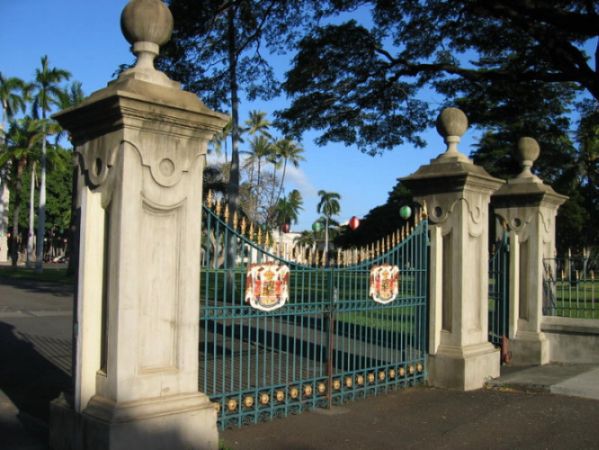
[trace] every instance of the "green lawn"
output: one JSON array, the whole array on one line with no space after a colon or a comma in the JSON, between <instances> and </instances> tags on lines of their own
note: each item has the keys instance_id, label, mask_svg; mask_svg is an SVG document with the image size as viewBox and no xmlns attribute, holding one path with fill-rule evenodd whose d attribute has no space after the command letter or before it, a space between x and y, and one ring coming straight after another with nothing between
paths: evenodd
<instances>
[{"instance_id":1,"label":"green lawn","mask_svg":"<svg viewBox=\"0 0 599 450\"><path fill-rule=\"evenodd\" d=\"M599 319L599 280L590 280L586 281L580 281L572 285L567 281L557 281L555 289L556 301L555 314L553 315L564 317L594 319Z\"/></svg>"}]
</instances>

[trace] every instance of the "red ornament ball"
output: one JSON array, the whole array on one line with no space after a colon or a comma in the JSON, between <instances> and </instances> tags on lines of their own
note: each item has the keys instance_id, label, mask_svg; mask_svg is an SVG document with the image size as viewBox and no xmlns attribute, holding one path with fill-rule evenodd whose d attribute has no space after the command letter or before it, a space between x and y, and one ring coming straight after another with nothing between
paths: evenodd
<instances>
[{"instance_id":1,"label":"red ornament ball","mask_svg":"<svg viewBox=\"0 0 599 450\"><path fill-rule=\"evenodd\" d=\"M289 233L290 229L290 224L288 223L284 223L286 224L281 225L281 231L284 233Z\"/></svg>"},{"instance_id":2,"label":"red ornament ball","mask_svg":"<svg viewBox=\"0 0 599 450\"><path fill-rule=\"evenodd\" d=\"M349 228L353 231L354 231L359 227L360 221L356 216L353 216L349 221Z\"/></svg>"}]
</instances>

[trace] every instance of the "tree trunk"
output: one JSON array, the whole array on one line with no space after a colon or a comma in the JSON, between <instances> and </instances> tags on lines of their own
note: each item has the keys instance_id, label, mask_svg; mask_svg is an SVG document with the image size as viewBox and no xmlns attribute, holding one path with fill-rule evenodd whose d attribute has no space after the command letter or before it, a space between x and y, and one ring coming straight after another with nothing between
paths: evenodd
<instances>
[{"instance_id":1,"label":"tree trunk","mask_svg":"<svg viewBox=\"0 0 599 450\"><path fill-rule=\"evenodd\" d=\"M228 190L228 203L231 214L229 216L231 221L239 206L239 187L240 179L239 156L239 147L238 149L240 135L239 128L239 104L237 74L237 49L235 23L235 6L230 6L227 12L228 16L228 47L230 86L231 94L232 127L232 131L231 135L232 139L231 162ZM233 269L236 261L236 239L230 239L225 250L226 254L225 269ZM228 292L235 292L235 283L233 270L227 270L227 278Z\"/></svg>"},{"instance_id":2,"label":"tree trunk","mask_svg":"<svg viewBox=\"0 0 599 450\"><path fill-rule=\"evenodd\" d=\"M239 103L237 73L237 54L235 26L235 8L231 6L228 10L228 46L230 86L231 96L232 126L232 130L231 137L232 141L231 162L228 195L229 195L228 202L231 210L237 210L239 203L239 184L240 180L239 157Z\"/></svg>"},{"instance_id":3,"label":"tree trunk","mask_svg":"<svg viewBox=\"0 0 599 450\"><path fill-rule=\"evenodd\" d=\"M33 241L34 237L34 204L35 182L35 163L33 163L31 169L30 189L29 210L29 223L27 239L26 260L26 266L30 267L34 261L33 257L34 247Z\"/></svg>"},{"instance_id":4,"label":"tree trunk","mask_svg":"<svg viewBox=\"0 0 599 450\"><path fill-rule=\"evenodd\" d=\"M40 273L43 269L44 242L46 215L46 161L47 157L46 140L46 133L47 127L45 110L43 113L43 130L42 134L43 138L42 145L42 152L40 169L40 190L39 197L38 220L37 236L36 255L36 271Z\"/></svg>"},{"instance_id":5,"label":"tree trunk","mask_svg":"<svg viewBox=\"0 0 599 450\"><path fill-rule=\"evenodd\" d=\"M324 259L326 264L328 265L328 261L329 241L329 220L328 216L324 216L326 217L325 222L325 247L324 251L325 253L325 257Z\"/></svg>"},{"instance_id":6,"label":"tree trunk","mask_svg":"<svg viewBox=\"0 0 599 450\"><path fill-rule=\"evenodd\" d=\"M11 253L12 267L16 267L18 260L18 245L19 223L19 216L22 193L22 177L26 163L26 160L19 160L17 167L17 174L15 188L15 195L13 217L11 249Z\"/></svg>"},{"instance_id":7,"label":"tree trunk","mask_svg":"<svg viewBox=\"0 0 599 450\"><path fill-rule=\"evenodd\" d=\"M286 174L287 158L284 159L284 160L282 172L282 175L278 194L277 199L279 199L283 196L284 192L284 181Z\"/></svg>"}]
</instances>

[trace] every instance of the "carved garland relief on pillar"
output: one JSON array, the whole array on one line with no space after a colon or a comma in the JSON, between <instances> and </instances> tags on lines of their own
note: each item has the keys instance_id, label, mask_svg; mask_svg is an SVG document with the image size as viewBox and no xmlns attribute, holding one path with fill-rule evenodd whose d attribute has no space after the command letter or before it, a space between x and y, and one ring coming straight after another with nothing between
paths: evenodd
<instances>
[{"instance_id":1,"label":"carved garland relief on pillar","mask_svg":"<svg viewBox=\"0 0 599 450\"><path fill-rule=\"evenodd\" d=\"M108 135L89 141L82 145L77 147L76 151L86 187L93 191L98 191L102 193L102 207L106 209L111 200L114 178L114 173L112 169L116 162L117 155L119 150L124 144L120 139L115 139Z\"/></svg>"}]
</instances>

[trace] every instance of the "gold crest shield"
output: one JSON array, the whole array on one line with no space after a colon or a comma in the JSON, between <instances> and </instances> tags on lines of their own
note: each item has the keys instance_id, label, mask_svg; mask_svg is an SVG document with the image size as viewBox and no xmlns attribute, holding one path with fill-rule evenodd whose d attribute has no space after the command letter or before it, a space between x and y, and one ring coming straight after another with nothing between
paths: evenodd
<instances>
[{"instance_id":1,"label":"gold crest shield","mask_svg":"<svg viewBox=\"0 0 599 450\"><path fill-rule=\"evenodd\" d=\"M369 294L376 303L386 304L394 301L398 294L399 290L399 267L394 265L385 264L372 267L370 274L370 285Z\"/></svg>"},{"instance_id":2,"label":"gold crest shield","mask_svg":"<svg viewBox=\"0 0 599 450\"><path fill-rule=\"evenodd\" d=\"M248 267L246 278L245 301L250 304L253 308L263 311L273 311L283 306L288 299L289 295L288 291L289 269L287 265L271 262L269 263L253 264Z\"/></svg>"}]
</instances>

